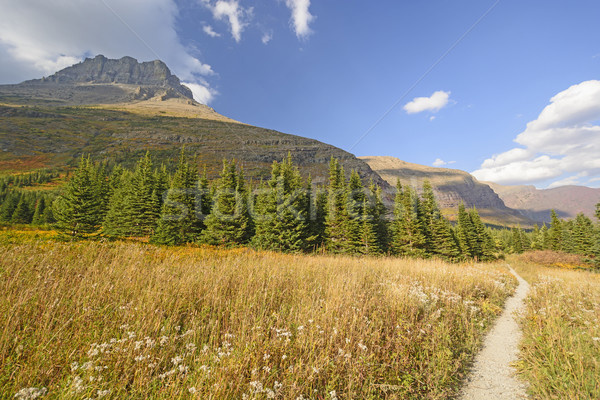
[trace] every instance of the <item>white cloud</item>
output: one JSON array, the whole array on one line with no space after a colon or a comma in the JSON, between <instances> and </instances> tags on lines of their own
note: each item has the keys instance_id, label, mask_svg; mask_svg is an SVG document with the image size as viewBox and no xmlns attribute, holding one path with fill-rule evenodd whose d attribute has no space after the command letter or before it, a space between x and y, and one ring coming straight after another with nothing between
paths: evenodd
<instances>
[{"instance_id":1,"label":"white cloud","mask_svg":"<svg viewBox=\"0 0 600 400\"><path fill-rule=\"evenodd\" d=\"M272 32L265 32L262 37L261 39L262 43L266 45L267 44L272 40L273 36Z\"/></svg>"},{"instance_id":2,"label":"white cloud","mask_svg":"<svg viewBox=\"0 0 600 400\"><path fill-rule=\"evenodd\" d=\"M215 38L215 37L219 37L222 35L214 31L213 27L209 25L205 25L204 27L203 25L203 31L209 36Z\"/></svg>"},{"instance_id":3,"label":"white cloud","mask_svg":"<svg viewBox=\"0 0 600 400\"><path fill-rule=\"evenodd\" d=\"M415 98L404 106L403 108L408 114L419 113L425 111L437 112L448 104L451 92L440 91L436 91L429 97L419 97Z\"/></svg>"},{"instance_id":4,"label":"white cloud","mask_svg":"<svg viewBox=\"0 0 600 400\"><path fill-rule=\"evenodd\" d=\"M51 2L40 0L4 2L0 15L0 83L14 83L51 74L60 69L82 60L87 56L102 54L110 58L118 58L128 55L143 61L161 59L183 80L204 87L208 93L214 93L203 78L213 74L212 68L198 59L181 43L175 28L178 9L174 0L82 0L75 2L71 0L55 0ZM209 101L212 97L203 96Z\"/></svg>"},{"instance_id":5,"label":"white cloud","mask_svg":"<svg viewBox=\"0 0 600 400\"><path fill-rule=\"evenodd\" d=\"M551 183L548 187L549 189L552 188L563 186L572 185L580 185L581 183L579 179L581 177L577 176L569 176L571 177L564 178Z\"/></svg>"},{"instance_id":6,"label":"white cloud","mask_svg":"<svg viewBox=\"0 0 600 400\"><path fill-rule=\"evenodd\" d=\"M310 23L316 18L309 12L310 0L286 0L286 5L290 10L292 14L290 20L296 34L299 39L306 39L313 32L310 27Z\"/></svg>"},{"instance_id":7,"label":"white cloud","mask_svg":"<svg viewBox=\"0 0 600 400\"><path fill-rule=\"evenodd\" d=\"M435 158L437 159L431 164L436 167L440 167L453 164L457 162L455 161L451 161L447 162L439 158Z\"/></svg>"},{"instance_id":8,"label":"white cloud","mask_svg":"<svg viewBox=\"0 0 600 400\"><path fill-rule=\"evenodd\" d=\"M215 90L207 86L197 83L181 82L186 86L192 91L194 99L200 103L205 104L209 104L214 98L218 94Z\"/></svg>"},{"instance_id":9,"label":"white cloud","mask_svg":"<svg viewBox=\"0 0 600 400\"><path fill-rule=\"evenodd\" d=\"M436 118L436 116L430 116L429 120L432 121L434 121Z\"/></svg>"},{"instance_id":10,"label":"white cloud","mask_svg":"<svg viewBox=\"0 0 600 400\"><path fill-rule=\"evenodd\" d=\"M485 160L479 169L472 173L479 179L505 184L538 183L567 175L566 177L551 183L551 187L574 182L587 184L600 175L600 104L600 80L591 80L574 85L551 98L549 103L535 120L528 123L526 129L515 138L515 142L523 146L522 148L515 148Z\"/></svg>"},{"instance_id":11,"label":"white cloud","mask_svg":"<svg viewBox=\"0 0 600 400\"><path fill-rule=\"evenodd\" d=\"M226 20L229 22L231 34L235 41L239 43L242 37L241 34L248 25L248 21L251 17L253 12L252 8L242 8L237 0L219 0L213 3L209 0L201 0L201 3L212 11L213 17L217 20Z\"/></svg>"}]
</instances>

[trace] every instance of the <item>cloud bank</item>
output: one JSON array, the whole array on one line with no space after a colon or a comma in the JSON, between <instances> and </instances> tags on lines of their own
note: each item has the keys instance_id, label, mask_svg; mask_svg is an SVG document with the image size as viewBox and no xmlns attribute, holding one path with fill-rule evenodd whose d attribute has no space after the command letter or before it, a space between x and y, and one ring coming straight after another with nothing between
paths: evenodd
<instances>
[{"instance_id":1,"label":"cloud bank","mask_svg":"<svg viewBox=\"0 0 600 400\"><path fill-rule=\"evenodd\" d=\"M528 123L526 129L513 140L521 146L494 156L484 161L480 168L472 173L479 179L504 184L516 184L550 182L548 187L554 187L566 184L594 185L600 175L600 80L591 80L574 85L552 97L537 119Z\"/></svg>"},{"instance_id":2,"label":"cloud bank","mask_svg":"<svg viewBox=\"0 0 600 400\"><path fill-rule=\"evenodd\" d=\"M76 2L69 0L55 0L51 2L40 1L9 1L4 3L0 15L0 79L5 83L14 83L35 77L46 76L82 60L87 56L102 54L113 59L128 55L143 61L161 59L185 82L191 83L195 99L203 103L210 103L216 93L204 79L213 74L212 68L195 57L180 41L175 28L178 9L174 0L80 0Z\"/></svg>"},{"instance_id":3,"label":"cloud bank","mask_svg":"<svg viewBox=\"0 0 600 400\"><path fill-rule=\"evenodd\" d=\"M403 109L409 114L419 113L426 111L437 112L448 104L451 92L440 91L436 91L429 97L419 97L415 98L404 106Z\"/></svg>"}]
</instances>

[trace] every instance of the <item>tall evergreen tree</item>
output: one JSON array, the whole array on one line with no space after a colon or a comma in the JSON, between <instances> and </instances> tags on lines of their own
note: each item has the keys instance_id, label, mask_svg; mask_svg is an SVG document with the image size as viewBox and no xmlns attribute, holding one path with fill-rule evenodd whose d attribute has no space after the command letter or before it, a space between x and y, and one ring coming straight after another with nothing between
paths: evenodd
<instances>
[{"instance_id":1,"label":"tall evergreen tree","mask_svg":"<svg viewBox=\"0 0 600 400\"><path fill-rule=\"evenodd\" d=\"M555 210L551 210L551 221L550 228L548 234L549 248L553 250L563 250L564 245L563 240L563 222L559 219L557 214Z\"/></svg>"},{"instance_id":2,"label":"tall evergreen tree","mask_svg":"<svg viewBox=\"0 0 600 400\"><path fill-rule=\"evenodd\" d=\"M347 250L349 237L349 214L347 196L348 198L348 191L344 171L338 160L332 157L330 161L329 170L329 179L327 205L327 212L325 224L326 249L334 253L341 253Z\"/></svg>"},{"instance_id":3,"label":"tall evergreen tree","mask_svg":"<svg viewBox=\"0 0 600 400\"><path fill-rule=\"evenodd\" d=\"M248 205L248 195L242 169L238 172L234 159L230 162L223 160L223 168L214 197L214 200L211 213L204 221L206 227L201 236L201 240L206 243L216 245L237 245L247 243L252 235L252 223L249 212Z\"/></svg>"},{"instance_id":4,"label":"tall evergreen tree","mask_svg":"<svg viewBox=\"0 0 600 400\"><path fill-rule=\"evenodd\" d=\"M56 229L73 237L96 233L100 226L103 215L103 188L99 180L99 175L95 165L90 161L89 157L82 156L77 169L65 186L62 192L53 203L53 213L56 220Z\"/></svg>"},{"instance_id":5,"label":"tall evergreen tree","mask_svg":"<svg viewBox=\"0 0 600 400\"><path fill-rule=\"evenodd\" d=\"M456 230L456 235L461 248L461 251L464 256L468 258L472 258L476 257L477 251L476 231L472 220L463 203L460 203L458 210L458 218Z\"/></svg>"},{"instance_id":6,"label":"tall evergreen tree","mask_svg":"<svg viewBox=\"0 0 600 400\"><path fill-rule=\"evenodd\" d=\"M306 250L315 238L311 236L309 220L310 195L307 190L299 171L292 163L291 154L280 163L273 162L271 178L262 188L257 200L260 217L255 218L255 235L252 242L258 248L293 252L297 251Z\"/></svg>"},{"instance_id":7,"label":"tall evergreen tree","mask_svg":"<svg viewBox=\"0 0 600 400\"><path fill-rule=\"evenodd\" d=\"M390 248L393 254L401 256L416 257L424 257L426 254L425 241L420 224L422 224L418 217L419 201L418 197L412 188L408 187L403 189L399 179L397 182L397 190L394 205L394 218L391 224L391 239Z\"/></svg>"},{"instance_id":8,"label":"tall evergreen tree","mask_svg":"<svg viewBox=\"0 0 600 400\"><path fill-rule=\"evenodd\" d=\"M44 215L44 211L46 207L46 196L41 195L37 201L35 207L31 223L33 225L41 225L44 223L43 219Z\"/></svg>"},{"instance_id":9,"label":"tall evergreen tree","mask_svg":"<svg viewBox=\"0 0 600 400\"><path fill-rule=\"evenodd\" d=\"M9 191L6 195L0 208L0 221L5 222L10 222L13 214L20 200L20 196L17 192L13 191Z\"/></svg>"},{"instance_id":10,"label":"tall evergreen tree","mask_svg":"<svg viewBox=\"0 0 600 400\"><path fill-rule=\"evenodd\" d=\"M158 221L156 229L150 239L153 243L173 245L192 242L196 241L202 228L202 221L198 218L197 201L198 189L197 191L198 179L197 169L189 163L185 155L185 149L181 150L177 169L172 179L171 184L161 209L160 217ZM155 188L147 197L149 204L157 205L156 201L157 197Z\"/></svg>"},{"instance_id":11,"label":"tall evergreen tree","mask_svg":"<svg viewBox=\"0 0 600 400\"><path fill-rule=\"evenodd\" d=\"M356 171L352 169L347 186L347 209L348 215L347 226L348 234L345 251L352 253L359 253L363 252L363 236L368 233L362 231L366 228L372 230L371 221L363 221L372 217L366 213L367 211L366 197L361 179Z\"/></svg>"},{"instance_id":12,"label":"tall evergreen tree","mask_svg":"<svg viewBox=\"0 0 600 400\"><path fill-rule=\"evenodd\" d=\"M29 224L32 219L32 212L29 206L29 202L25 194L22 193L15 209L11 218L11 223L16 224Z\"/></svg>"}]
</instances>

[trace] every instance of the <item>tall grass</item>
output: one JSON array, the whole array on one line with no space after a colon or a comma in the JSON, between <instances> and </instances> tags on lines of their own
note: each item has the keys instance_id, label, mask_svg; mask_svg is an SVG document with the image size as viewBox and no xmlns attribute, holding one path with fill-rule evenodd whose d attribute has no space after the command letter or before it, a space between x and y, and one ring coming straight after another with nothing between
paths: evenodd
<instances>
[{"instance_id":1,"label":"tall grass","mask_svg":"<svg viewBox=\"0 0 600 400\"><path fill-rule=\"evenodd\" d=\"M0 392L3 398L35 398L35 390L48 391L44 398L196 399L440 399L452 397L484 333L517 283L500 265L449 265L439 261L286 255L240 249L228 250L189 247L163 248L137 243L7 241L0 245Z\"/></svg>"},{"instance_id":2,"label":"tall grass","mask_svg":"<svg viewBox=\"0 0 600 400\"><path fill-rule=\"evenodd\" d=\"M600 274L578 270L546 267L528 262L522 257L512 261L516 270L532 284L532 290L527 300L526 309L522 319L524 335L518 368L522 376L529 382L530 390L535 399L600 399Z\"/></svg>"}]
</instances>

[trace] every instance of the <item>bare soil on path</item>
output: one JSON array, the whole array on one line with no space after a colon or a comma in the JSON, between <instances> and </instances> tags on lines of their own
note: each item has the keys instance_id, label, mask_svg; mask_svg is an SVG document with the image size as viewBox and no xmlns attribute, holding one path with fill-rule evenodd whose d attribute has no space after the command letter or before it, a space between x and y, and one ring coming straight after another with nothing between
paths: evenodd
<instances>
[{"instance_id":1,"label":"bare soil on path","mask_svg":"<svg viewBox=\"0 0 600 400\"><path fill-rule=\"evenodd\" d=\"M527 386L516 377L516 371L511 365L518 360L519 344L522 334L521 330L514 315L524 307L524 302L529 290L529 284L522 278L509 266L511 273L520 281L515 294L506 301L505 308L492 329L486 337L483 348L476 358L467 381L458 398L460 400L511 400L528 398L526 391Z\"/></svg>"}]
</instances>

